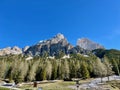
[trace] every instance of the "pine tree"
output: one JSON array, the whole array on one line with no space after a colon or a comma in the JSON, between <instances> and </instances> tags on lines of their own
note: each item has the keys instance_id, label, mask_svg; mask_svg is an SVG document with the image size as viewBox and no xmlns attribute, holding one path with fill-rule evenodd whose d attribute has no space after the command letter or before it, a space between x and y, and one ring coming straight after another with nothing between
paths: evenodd
<instances>
[{"instance_id":1,"label":"pine tree","mask_svg":"<svg viewBox=\"0 0 120 90\"><path fill-rule=\"evenodd\" d=\"M53 60L52 66L53 64L52 71L52 77L51 77L54 81L57 77L57 65L56 60Z\"/></svg>"},{"instance_id":2,"label":"pine tree","mask_svg":"<svg viewBox=\"0 0 120 90\"><path fill-rule=\"evenodd\" d=\"M62 74L61 67L61 63L58 64L57 73L58 79L62 79Z\"/></svg>"},{"instance_id":3,"label":"pine tree","mask_svg":"<svg viewBox=\"0 0 120 90\"><path fill-rule=\"evenodd\" d=\"M99 58L94 62L94 73L96 76L100 76L101 78L101 83L102 81L102 77L105 76L106 76L107 72L105 65L103 64Z\"/></svg>"},{"instance_id":4,"label":"pine tree","mask_svg":"<svg viewBox=\"0 0 120 90\"><path fill-rule=\"evenodd\" d=\"M77 78L77 72L75 62L74 60L70 60L69 66L70 74L70 78Z\"/></svg>"},{"instance_id":5,"label":"pine tree","mask_svg":"<svg viewBox=\"0 0 120 90\"><path fill-rule=\"evenodd\" d=\"M64 71L64 79L69 79L69 71L70 73L69 68L68 61L66 60L64 60L64 65L63 63L64 67L63 65Z\"/></svg>"},{"instance_id":6,"label":"pine tree","mask_svg":"<svg viewBox=\"0 0 120 90\"><path fill-rule=\"evenodd\" d=\"M39 63L39 61L35 61L37 62L33 62L33 64L31 64L29 69L27 79L28 81L32 81L35 80L36 73Z\"/></svg>"},{"instance_id":7,"label":"pine tree","mask_svg":"<svg viewBox=\"0 0 120 90\"><path fill-rule=\"evenodd\" d=\"M81 66L81 72L83 79L86 79L90 77L89 72L85 63L83 62Z\"/></svg>"},{"instance_id":8,"label":"pine tree","mask_svg":"<svg viewBox=\"0 0 120 90\"><path fill-rule=\"evenodd\" d=\"M46 69L44 67L41 73L41 76L42 80L46 80Z\"/></svg>"},{"instance_id":9,"label":"pine tree","mask_svg":"<svg viewBox=\"0 0 120 90\"><path fill-rule=\"evenodd\" d=\"M46 66L46 75L48 80L52 79L51 78L52 72L52 65L50 61L49 60L45 63L47 63Z\"/></svg>"},{"instance_id":10,"label":"pine tree","mask_svg":"<svg viewBox=\"0 0 120 90\"><path fill-rule=\"evenodd\" d=\"M0 62L0 78L5 78L5 74L7 69L7 65L5 61L3 60L1 61Z\"/></svg>"},{"instance_id":11,"label":"pine tree","mask_svg":"<svg viewBox=\"0 0 120 90\"><path fill-rule=\"evenodd\" d=\"M106 74L108 77L108 82L109 80L109 76L113 74L114 72L112 70L112 66L108 60L108 58L106 57L104 57L104 62L107 72L107 74Z\"/></svg>"}]
</instances>

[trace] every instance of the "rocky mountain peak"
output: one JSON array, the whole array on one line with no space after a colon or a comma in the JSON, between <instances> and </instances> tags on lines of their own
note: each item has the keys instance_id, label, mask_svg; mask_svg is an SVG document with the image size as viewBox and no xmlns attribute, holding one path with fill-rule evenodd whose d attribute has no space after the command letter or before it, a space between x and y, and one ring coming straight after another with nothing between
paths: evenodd
<instances>
[{"instance_id":1,"label":"rocky mountain peak","mask_svg":"<svg viewBox=\"0 0 120 90\"><path fill-rule=\"evenodd\" d=\"M103 46L90 40L86 38L82 38L77 40L77 45L80 46L80 47L88 50L92 50L96 49L105 48Z\"/></svg>"},{"instance_id":2,"label":"rocky mountain peak","mask_svg":"<svg viewBox=\"0 0 120 90\"><path fill-rule=\"evenodd\" d=\"M59 33L55 36L55 38L60 39L64 39L65 38L63 34Z\"/></svg>"},{"instance_id":3,"label":"rocky mountain peak","mask_svg":"<svg viewBox=\"0 0 120 90\"><path fill-rule=\"evenodd\" d=\"M23 48L23 52L27 51L30 46L26 46Z\"/></svg>"},{"instance_id":4,"label":"rocky mountain peak","mask_svg":"<svg viewBox=\"0 0 120 90\"><path fill-rule=\"evenodd\" d=\"M12 47L8 47L1 49L0 50L0 54L2 57L2 55L15 54L22 54L22 49L16 46Z\"/></svg>"},{"instance_id":5,"label":"rocky mountain peak","mask_svg":"<svg viewBox=\"0 0 120 90\"><path fill-rule=\"evenodd\" d=\"M68 51L68 49L70 49L72 45L69 44L67 40L64 36L65 35L58 33L60 34L55 35L54 37L47 40L43 40L38 43L37 44L32 46L26 51L25 50L25 54L32 55L32 56L37 55L42 55L46 52L49 53L50 56L52 56L59 53L59 51L63 51L65 53L69 52Z\"/></svg>"},{"instance_id":6,"label":"rocky mountain peak","mask_svg":"<svg viewBox=\"0 0 120 90\"><path fill-rule=\"evenodd\" d=\"M45 44L43 45L48 44L54 44L64 41L68 42L67 41L63 34L59 33L58 34L54 36L54 37L47 40L42 40L37 43L37 45L38 45Z\"/></svg>"},{"instance_id":7,"label":"rocky mountain peak","mask_svg":"<svg viewBox=\"0 0 120 90\"><path fill-rule=\"evenodd\" d=\"M58 34L49 40L47 41L50 41L51 44L55 44L61 42L63 42L67 44L68 43L66 39L63 34L59 34L61 33Z\"/></svg>"},{"instance_id":8,"label":"rocky mountain peak","mask_svg":"<svg viewBox=\"0 0 120 90\"><path fill-rule=\"evenodd\" d=\"M11 49L15 51L22 50L17 46L15 46Z\"/></svg>"}]
</instances>

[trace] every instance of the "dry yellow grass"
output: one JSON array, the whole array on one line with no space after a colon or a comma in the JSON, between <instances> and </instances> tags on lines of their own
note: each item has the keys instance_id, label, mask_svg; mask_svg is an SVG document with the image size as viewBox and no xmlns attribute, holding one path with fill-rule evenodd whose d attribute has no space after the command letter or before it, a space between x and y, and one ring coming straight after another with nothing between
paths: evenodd
<instances>
[{"instance_id":1,"label":"dry yellow grass","mask_svg":"<svg viewBox=\"0 0 120 90\"><path fill-rule=\"evenodd\" d=\"M61 81L57 81L54 83L41 83L36 86L39 87L40 87L44 90L74 90L72 89L67 87L70 85L75 85L75 82L71 81L67 82L68 81L63 81L59 80ZM36 90L38 88L33 88L33 85L25 85L20 88L22 89L32 89Z\"/></svg>"}]
</instances>

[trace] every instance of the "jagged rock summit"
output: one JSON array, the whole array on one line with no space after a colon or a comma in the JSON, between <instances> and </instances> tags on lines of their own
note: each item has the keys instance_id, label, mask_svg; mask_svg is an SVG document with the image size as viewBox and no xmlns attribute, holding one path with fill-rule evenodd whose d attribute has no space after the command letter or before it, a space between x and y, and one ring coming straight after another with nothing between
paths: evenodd
<instances>
[{"instance_id":1,"label":"jagged rock summit","mask_svg":"<svg viewBox=\"0 0 120 90\"><path fill-rule=\"evenodd\" d=\"M4 48L0 50L0 56L12 54L22 54L22 49L16 46L12 47L14 48L10 47Z\"/></svg>"},{"instance_id":2,"label":"jagged rock summit","mask_svg":"<svg viewBox=\"0 0 120 90\"><path fill-rule=\"evenodd\" d=\"M73 48L71 47L73 46L69 44L67 40L64 36L65 35L58 33L60 34L58 34L52 38L50 39L41 41L35 45L32 46L28 48L28 50L24 53L31 56L42 55L46 54L46 53L50 55L51 56L53 56L59 54L60 51L64 52L66 55L68 53L69 49Z\"/></svg>"},{"instance_id":3,"label":"jagged rock summit","mask_svg":"<svg viewBox=\"0 0 120 90\"><path fill-rule=\"evenodd\" d=\"M43 40L38 42L37 45L42 44L55 44L62 41L65 41L64 44L68 43L66 39L63 34L59 33L57 35L52 38L47 40Z\"/></svg>"},{"instance_id":4,"label":"jagged rock summit","mask_svg":"<svg viewBox=\"0 0 120 90\"><path fill-rule=\"evenodd\" d=\"M30 46L26 46L23 48L23 52L27 51Z\"/></svg>"},{"instance_id":5,"label":"jagged rock summit","mask_svg":"<svg viewBox=\"0 0 120 90\"><path fill-rule=\"evenodd\" d=\"M89 50L99 49L103 49L105 48L101 45L90 40L86 38L82 38L77 40L77 45L84 49Z\"/></svg>"}]
</instances>

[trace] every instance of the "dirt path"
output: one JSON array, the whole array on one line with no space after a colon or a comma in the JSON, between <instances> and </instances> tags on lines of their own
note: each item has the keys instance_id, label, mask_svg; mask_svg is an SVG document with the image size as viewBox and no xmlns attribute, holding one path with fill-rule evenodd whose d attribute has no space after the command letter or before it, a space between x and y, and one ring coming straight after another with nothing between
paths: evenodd
<instances>
[{"instance_id":1,"label":"dirt path","mask_svg":"<svg viewBox=\"0 0 120 90\"><path fill-rule=\"evenodd\" d=\"M105 90L102 88L105 88L101 86L105 83L101 83L101 79L102 78L97 78L93 80L92 80L88 83L81 84L79 85L79 89L78 90L81 88L82 89L86 89L95 90L93 89L101 90ZM120 76L119 76L113 75L115 76L109 76L109 78L110 81L115 80L120 80ZM73 86L69 86L69 88L76 89L77 90L77 86L75 85ZM108 81L108 78L106 77L105 76L102 80L104 82ZM108 87L108 89L109 89L109 88Z\"/></svg>"}]
</instances>

